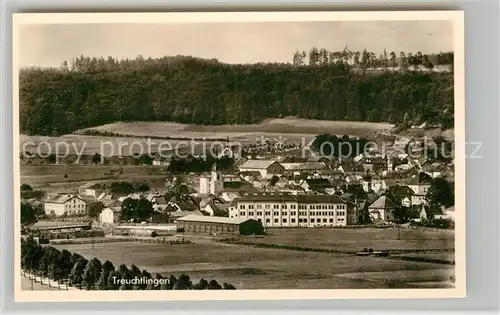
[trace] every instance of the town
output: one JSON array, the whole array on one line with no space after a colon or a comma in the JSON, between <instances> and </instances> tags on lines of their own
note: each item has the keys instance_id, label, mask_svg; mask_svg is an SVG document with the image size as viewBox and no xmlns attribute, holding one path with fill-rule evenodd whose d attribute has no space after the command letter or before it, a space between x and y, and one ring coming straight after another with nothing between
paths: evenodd
<instances>
[{"instance_id":1,"label":"town","mask_svg":"<svg viewBox=\"0 0 500 315\"><path fill-rule=\"evenodd\" d=\"M453 159L437 149L436 142L450 149L453 144L442 139L408 138L381 132L374 138L382 139L384 152L380 152L372 146L367 150L355 150L345 155L339 150L329 155L316 154L315 150L308 156L301 156L302 149L299 144L268 141L244 145L242 150L236 154L228 145L215 156L205 154L179 158L162 158L157 154L135 157L135 168L159 169L164 183L142 181L94 180L63 191L47 191L25 183L21 188L21 217L24 234L55 245L86 244L91 247L136 242L175 244L188 244L218 242L242 246L248 243L273 246L272 234L283 228L283 233L294 233L292 229L311 230L310 234L313 239L316 228L351 229L369 228L382 230L398 229L398 233L391 236L392 240L400 240L402 231L424 229L453 229L454 216ZM99 167L113 169L118 175L130 163L134 163L134 157L109 157L107 163L97 154L82 159L88 164L67 167ZM313 142L313 148L325 147L324 142L333 139L336 145L366 142L359 137L318 135ZM396 248L375 244L368 247L354 243L345 253L368 255L375 248L387 255ZM66 166L54 164L55 158L23 157L21 163L27 167L45 167L60 168ZM450 248L440 248L446 252Z\"/></svg>"},{"instance_id":2,"label":"town","mask_svg":"<svg viewBox=\"0 0 500 315\"><path fill-rule=\"evenodd\" d=\"M20 32L25 53L19 71L19 159L19 197L21 286L23 290L135 290L364 289L455 289L455 231L462 223L455 211L455 168L462 164L455 162L455 74L454 27L448 20L422 21L408 20L328 21L221 23L183 23L131 24L129 32L108 23L93 24L94 32L85 24L64 25L39 24L45 35L60 32L62 36L32 36L30 32ZM78 38L69 45L61 45L60 38ZM399 32L412 29L412 36Z\"/></svg>"}]
</instances>

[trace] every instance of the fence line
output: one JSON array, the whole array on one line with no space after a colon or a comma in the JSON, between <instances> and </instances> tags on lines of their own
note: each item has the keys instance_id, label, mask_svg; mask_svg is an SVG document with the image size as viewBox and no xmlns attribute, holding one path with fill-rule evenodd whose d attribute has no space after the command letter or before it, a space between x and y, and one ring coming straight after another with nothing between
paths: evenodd
<instances>
[{"instance_id":1,"label":"fence line","mask_svg":"<svg viewBox=\"0 0 500 315\"><path fill-rule=\"evenodd\" d=\"M317 248L305 246L297 246L282 244L275 244L252 242L248 242L232 239L223 239L219 242L230 244L235 244L251 246L265 248L272 248L279 249L300 251L309 252L319 252L339 254L354 254L358 251L354 250L341 250L329 248ZM456 249L448 248L443 248L439 249L378 249L391 254L406 253L431 253L450 252L454 252Z\"/></svg>"},{"instance_id":2,"label":"fence line","mask_svg":"<svg viewBox=\"0 0 500 315\"><path fill-rule=\"evenodd\" d=\"M81 240L76 239L64 240L65 239L59 240L50 240L49 243L53 245L74 244L90 244L109 243L132 242L138 242L158 244L168 244L172 245L181 244L195 244L189 240L167 240L164 238L150 238L152 239L127 237L128 238L110 238L93 240L91 239L79 239Z\"/></svg>"}]
</instances>

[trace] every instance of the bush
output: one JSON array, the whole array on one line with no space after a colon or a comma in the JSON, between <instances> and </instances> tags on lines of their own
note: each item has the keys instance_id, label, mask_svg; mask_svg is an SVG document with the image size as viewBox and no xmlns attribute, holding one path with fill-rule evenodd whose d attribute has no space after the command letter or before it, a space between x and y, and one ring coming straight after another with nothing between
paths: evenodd
<instances>
[{"instance_id":1,"label":"bush","mask_svg":"<svg viewBox=\"0 0 500 315\"><path fill-rule=\"evenodd\" d=\"M22 184L20 188L22 192L23 191L33 191L33 189L30 185L26 184Z\"/></svg>"},{"instance_id":2,"label":"bush","mask_svg":"<svg viewBox=\"0 0 500 315\"><path fill-rule=\"evenodd\" d=\"M148 184L146 183L142 183L138 185L137 184L136 190L140 192L145 192L150 190L150 188Z\"/></svg>"},{"instance_id":3,"label":"bush","mask_svg":"<svg viewBox=\"0 0 500 315\"><path fill-rule=\"evenodd\" d=\"M28 190L21 190L21 198L25 199L29 199L33 198L40 199L46 196L44 191Z\"/></svg>"},{"instance_id":4,"label":"bush","mask_svg":"<svg viewBox=\"0 0 500 315\"><path fill-rule=\"evenodd\" d=\"M436 219L432 218L432 219L423 220L419 222L414 222L410 225L414 226L443 229L453 229L454 227L454 223L452 220L446 219Z\"/></svg>"}]
</instances>

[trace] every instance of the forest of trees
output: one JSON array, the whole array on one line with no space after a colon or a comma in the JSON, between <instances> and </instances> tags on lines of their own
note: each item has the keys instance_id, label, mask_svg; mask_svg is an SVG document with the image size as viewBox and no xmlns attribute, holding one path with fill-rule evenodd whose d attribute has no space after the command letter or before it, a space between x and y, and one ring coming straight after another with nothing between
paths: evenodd
<instances>
[{"instance_id":1,"label":"forest of trees","mask_svg":"<svg viewBox=\"0 0 500 315\"><path fill-rule=\"evenodd\" d=\"M350 51L347 46L341 51L330 51L324 48L319 49L314 46L307 54L306 51L296 51L293 56L293 64L298 66L307 64L311 65L340 64L350 65L356 68L367 70L381 68L399 68L403 70L417 70L422 67L427 70L432 70L435 65L445 65L450 66L450 72L453 68L454 54L450 52L429 55L423 54L419 51L415 53L406 53L402 51L398 53L392 50L389 54L386 50L378 56L374 53L366 50L360 51Z\"/></svg>"},{"instance_id":2,"label":"forest of trees","mask_svg":"<svg viewBox=\"0 0 500 315\"><path fill-rule=\"evenodd\" d=\"M247 65L232 65L210 60L182 56L147 59L140 56L133 60L117 60L113 58L91 58L82 56L69 63L65 61L59 69L26 68L20 71L20 125L22 133L34 135L59 135L73 132L79 129L120 121L168 121L199 124L254 124L266 118L293 116L301 118L332 120L381 121L399 124L425 122L439 124L444 128L452 127L454 106L453 73L421 70L420 65L430 70L434 64L450 63L453 59L452 53L429 56L401 52L397 58L392 52L378 59L366 50L359 52L334 52L313 48L308 55L304 52L296 52L291 63L263 63ZM399 71L387 70L392 66L400 67Z\"/></svg>"},{"instance_id":3,"label":"forest of trees","mask_svg":"<svg viewBox=\"0 0 500 315\"><path fill-rule=\"evenodd\" d=\"M353 158L365 152L368 140L361 138L351 138L347 135L345 135L339 138L339 137L335 135L325 134L319 134L314 140L311 146L314 150L322 156L331 156L347 158Z\"/></svg>"}]
</instances>

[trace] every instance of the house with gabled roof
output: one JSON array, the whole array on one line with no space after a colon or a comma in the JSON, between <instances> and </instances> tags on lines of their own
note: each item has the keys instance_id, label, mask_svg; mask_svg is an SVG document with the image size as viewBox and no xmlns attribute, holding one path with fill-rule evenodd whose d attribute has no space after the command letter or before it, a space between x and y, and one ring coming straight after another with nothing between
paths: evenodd
<instances>
[{"instance_id":1,"label":"house with gabled roof","mask_svg":"<svg viewBox=\"0 0 500 315\"><path fill-rule=\"evenodd\" d=\"M370 216L373 221L391 221L394 219L392 211L398 207L396 203L392 201L388 196L381 196L374 202L368 207L368 209Z\"/></svg>"},{"instance_id":2,"label":"house with gabled roof","mask_svg":"<svg viewBox=\"0 0 500 315\"><path fill-rule=\"evenodd\" d=\"M407 207L411 207L413 205L412 202L412 198L415 193L414 192L410 187L403 185L391 185L388 190L390 194L394 199L393 202L399 203L403 206Z\"/></svg>"},{"instance_id":3,"label":"house with gabled roof","mask_svg":"<svg viewBox=\"0 0 500 315\"><path fill-rule=\"evenodd\" d=\"M84 215L87 211L87 201L80 197L76 195L72 194L61 194L50 197L44 203L44 210L47 215L53 215L57 216L68 215Z\"/></svg>"},{"instance_id":4,"label":"house with gabled roof","mask_svg":"<svg viewBox=\"0 0 500 315\"><path fill-rule=\"evenodd\" d=\"M104 185L100 183L99 183L90 182L83 185L78 188L78 194L86 196L91 196L95 198L96 198L104 192Z\"/></svg>"},{"instance_id":5,"label":"house with gabled roof","mask_svg":"<svg viewBox=\"0 0 500 315\"><path fill-rule=\"evenodd\" d=\"M306 179L302 181L300 185L306 192L313 191L324 193L326 189L333 188L335 187L332 184L328 179L324 178L309 178L311 179Z\"/></svg>"},{"instance_id":6,"label":"house with gabled roof","mask_svg":"<svg viewBox=\"0 0 500 315\"><path fill-rule=\"evenodd\" d=\"M284 167L279 163L273 160L248 160L239 167L239 172L245 172L258 171L262 177L269 177L275 175L282 175L284 171Z\"/></svg>"},{"instance_id":7,"label":"house with gabled roof","mask_svg":"<svg viewBox=\"0 0 500 315\"><path fill-rule=\"evenodd\" d=\"M107 208L103 209L99 215L99 222L107 224L111 224L119 222L121 213L122 213L121 207L105 207Z\"/></svg>"},{"instance_id":8,"label":"house with gabled roof","mask_svg":"<svg viewBox=\"0 0 500 315\"><path fill-rule=\"evenodd\" d=\"M424 173L420 173L414 176L405 182L407 186L414 191L414 195L412 197L412 205L427 205L426 197L427 193L430 188L431 184L431 180L430 176Z\"/></svg>"},{"instance_id":9,"label":"house with gabled roof","mask_svg":"<svg viewBox=\"0 0 500 315\"><path fill-rule=\"evenodd\" d=\"M228 215L228 210L230 206L230 203L221 203L209 202L205 207L201 208L202 210L203 211L211 216L227 217Z\"/></svg>"}]
</instances>

